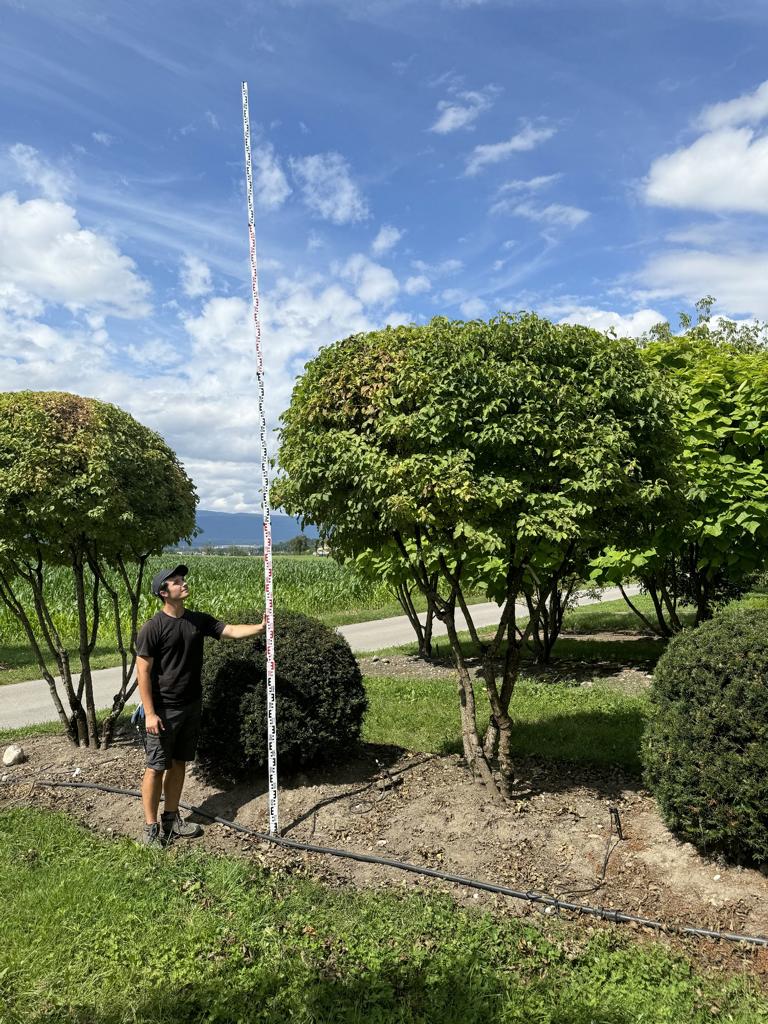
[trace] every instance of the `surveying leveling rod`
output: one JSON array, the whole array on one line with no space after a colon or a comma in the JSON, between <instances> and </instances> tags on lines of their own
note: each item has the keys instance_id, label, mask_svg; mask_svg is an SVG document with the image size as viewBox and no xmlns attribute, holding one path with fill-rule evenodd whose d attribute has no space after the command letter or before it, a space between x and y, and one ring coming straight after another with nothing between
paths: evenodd
<instances>
[{"instance_id":1,"label":"surveying leveling rod","mask_svg":"<svg viewBox=\"0 0 768 1024\"><path fill-rule=\"evenodd\" d=\"M253 317L257 363L258 397L261 437L262 502L264 538L264 577L266 629L267 719L269 806L269 835L278 835L277 754L273 579L271 525L269 491L267 439L264 393L264 368L260 322L258 276L256 250L252 167L247 83L242 81L242 102L245 155Z\"/></svg>"}]
</instances>

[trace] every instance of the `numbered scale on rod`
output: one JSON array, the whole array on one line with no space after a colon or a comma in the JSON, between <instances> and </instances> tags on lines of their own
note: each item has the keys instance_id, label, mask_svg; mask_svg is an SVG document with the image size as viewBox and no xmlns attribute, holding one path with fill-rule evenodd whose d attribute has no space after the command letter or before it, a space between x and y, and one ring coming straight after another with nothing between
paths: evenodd
<instances>
[{"instance_id":1,"label":"numbered scale on rod","mask_svg":"<svg viewBox=\"0 0 768 1024\"><path fill-rule=\"evenodd\" d=\"M268 467L267 435L265 409L264 367L260 320L258 275L256 249L252 167L247 82L242 82L242 104L245 157L253 317L257 363L258 399L261 441L262 499L264 537L264 564L266 632L267 715L269 810L269 829L271 835L278 835L278 798L274 621L272 547Z\"/></svg>"}]
</instances>

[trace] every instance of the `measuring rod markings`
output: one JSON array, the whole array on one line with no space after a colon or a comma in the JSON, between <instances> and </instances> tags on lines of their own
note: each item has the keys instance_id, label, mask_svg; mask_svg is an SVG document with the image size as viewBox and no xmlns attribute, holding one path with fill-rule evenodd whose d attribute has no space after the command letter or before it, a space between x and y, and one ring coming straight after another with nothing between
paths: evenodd
<instances>
[{"instance_id":1,"label":"measuring rod markings","mask_svg":"<svg viewBox=\"0 0 768 1024\"><path fill-rule=\"evenodd\" d=\"M278 834L278 798L275 661L273 579L271 523L269 492L267 439L264 393L264 368L260 321L258 277L256 247L248 95L247 82L242 82L242 101L245 156L253 318L257 363L258 399L261 439L262 502L264 537L264 582L266 621L267 718L269 808L269 828L271 836Z\"/></svg>"}]
</instances>

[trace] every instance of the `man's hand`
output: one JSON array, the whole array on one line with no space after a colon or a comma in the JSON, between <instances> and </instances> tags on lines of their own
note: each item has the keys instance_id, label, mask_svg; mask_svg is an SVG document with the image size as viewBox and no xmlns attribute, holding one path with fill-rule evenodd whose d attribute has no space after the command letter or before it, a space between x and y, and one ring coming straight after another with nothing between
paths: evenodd
<instances>
[{"instance_id":1,"label":"man's hand","mask_svg":"<svg viewBox=\"0 0 768 1024\"><path fill-rule=\"evenodd\" d=\"M146 733L154 735L158 735L165 730L163 720L156 714L151 714L147 713L145 717L146 727Z\"/></svg>"}]
</instances>

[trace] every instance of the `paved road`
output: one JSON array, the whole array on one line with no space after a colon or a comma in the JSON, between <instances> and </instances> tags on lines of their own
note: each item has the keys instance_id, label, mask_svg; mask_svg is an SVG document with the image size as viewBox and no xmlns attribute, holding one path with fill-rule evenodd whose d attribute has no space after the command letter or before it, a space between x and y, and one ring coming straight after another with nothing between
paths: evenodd
<instances>
[{"instance_id":1,"label":"paved road","mask_svg":"<svg viewBox=\"0 0 768 1024\"><path fill-rule=\"evenodd\" d=\"M10 728L50 721L55 717L47 684L42 680L0 686L0 729ZM412 642L414 638L412 627L406 615L391 618L347 625L338 628L356 653L375 651ZM97 708L109 707L120 684L120 670L115 668L94 671L94 694ZM478 627L495 625L499 618L499 607L494 603L472 604L472 618ZM614 600L621 596L617 587L603 591L602 600ZM436 620L433 629L433 637L446 636L445 626ZM459 612L457 623L461 629L466 628L466 623ZM581 597L580 603L594 603L588 597ZM527 616L527 609L519 607L519 613ZM627 588L629 594L636 593L638 588Z\"/></svg>"}]
</instances>

